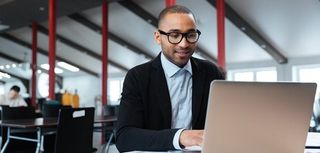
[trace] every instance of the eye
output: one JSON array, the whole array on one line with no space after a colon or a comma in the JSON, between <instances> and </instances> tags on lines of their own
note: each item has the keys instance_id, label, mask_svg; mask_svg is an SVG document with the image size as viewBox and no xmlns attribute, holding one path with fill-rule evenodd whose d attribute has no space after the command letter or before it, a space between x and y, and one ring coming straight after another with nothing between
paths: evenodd
<instances>
[{"instance_id":1,"label":"eye","mask_svg":"<svg viewBox=\"0 0 320 153\"><path fill-rule=\"evenodd\" d=\"M187 37L192 39L197 38L197 35L199 35L195 32L192 32L188 33Z\"/></svg>"},{"instance_id":2,"label":"eye","mask_svg":"<svg viewBox=\"0 0 320 153\"><path fill-rule=\"evenodd\" d=\"M177 38L178 38L182 35L180 33L172 32L173 33L169 33L169 36L176 39Z\"/></svg>"}]
</instances>

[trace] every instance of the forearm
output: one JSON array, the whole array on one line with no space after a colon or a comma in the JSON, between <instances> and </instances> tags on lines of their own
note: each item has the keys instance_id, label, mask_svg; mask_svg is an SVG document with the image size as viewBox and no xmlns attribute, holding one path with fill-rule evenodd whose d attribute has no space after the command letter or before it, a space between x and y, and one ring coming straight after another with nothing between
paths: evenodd
<instances>
[{"instance_id":1,"label":"forearm","mask_svg":"<svg viewBox=\"0 0 320 153\"><path fill-rule=\"evenodd\" d=\"M149 130L145 129L130 127L125 127L118 130L116 136L116 145L118 149L120 152L131 151L162 151L175 150L175 149L172 143L174 135L178 129L153 130Z\"/></svg>"}]
</instances>

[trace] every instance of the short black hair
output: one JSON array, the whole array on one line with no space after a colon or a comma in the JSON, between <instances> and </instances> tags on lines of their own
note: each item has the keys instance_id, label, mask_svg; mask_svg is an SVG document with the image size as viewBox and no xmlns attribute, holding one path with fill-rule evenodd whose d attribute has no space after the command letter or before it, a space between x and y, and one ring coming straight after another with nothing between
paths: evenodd
<instances>
[{"instance_id":1,"label":"short black hair","mask_svg":"<svg viewBox=\"0 0 320 153\"><path fill-rule=\"evenodd\" d=\"M167 14L172 13L190 14L192 15L195 21L196 21L196 20L195 16L191 10L184 6L179 5L175 5L168 7L162 10L159 15L158 18L158 28L162 20Z\"/></svg>"},{"instance_id":2,"label":"short black hair","mask_svg":"<svg viewBox=\"0 0 320 153\"><path fill-rule=\"evenodd\" d=\"M13 90L19 93L20 91L20 87L19 87L15 85L13 86L12 86L10 90Z\"/></svg>"}]
</instances>

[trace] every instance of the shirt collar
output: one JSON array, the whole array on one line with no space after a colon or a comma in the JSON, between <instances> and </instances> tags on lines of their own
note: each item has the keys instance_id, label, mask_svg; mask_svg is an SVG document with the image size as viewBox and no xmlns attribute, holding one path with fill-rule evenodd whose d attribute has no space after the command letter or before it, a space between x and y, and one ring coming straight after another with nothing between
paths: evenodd
<instances>
[{"instance_id":1,"label":"shirt collar","mask_svg":"<svg viewBox=\"0 0 320 153\"><path fill-rule=\"evenodd\" d=\"M167 77L171 77L175 74L181 69L185 69L186 70L192 75L192 68L191 64L190 59L188 61L186 65L182 68L181 68L174 64L165 57L163 53L161 53L161 62L164 72L165 73Z\"/></svg>"}]
</instances>

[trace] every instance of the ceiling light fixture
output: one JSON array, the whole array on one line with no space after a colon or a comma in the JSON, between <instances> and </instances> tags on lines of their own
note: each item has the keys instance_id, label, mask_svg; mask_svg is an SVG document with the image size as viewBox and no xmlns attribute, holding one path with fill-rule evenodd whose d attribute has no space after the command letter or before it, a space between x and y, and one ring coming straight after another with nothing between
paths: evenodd
<instances>
[{"instance_id":1,"label":"ceiling light fixture","mask_svg":"<svg viewBox=\"0 0 320 153\"><path fill-rule=\"evenodd\" d=\"M11 78L11 76L10 75L6 73L0 72L0 76L4 78Z\"/></svg>"},{"instance_id":2,"label":"ceiling light fixture","mask_svg":"<svg viewBox=\"0 0 320 153\"><path fill-rule=\"evenodd\" d=\"M16 64L13 64L11 65L13 69L14 68L16 67Z\"/></svg>"},{"instance_id":3,"label":"ceiling light fixture","mask_svg":"<svg viewBox=\"0 0 320 153\"><path fill-rule=\"evenodd\" d=\"M0 67L0 69L4 69L5 68L2 64Z\"/></svg>"},{"instance_id":4,"label":"ceiling light fixture","mask_svg":"<svg viewBox=\"0 0 320 153\"><path fill-rule=\"evenodd\" d=\"M63 68L73 72L78 72L80 69L79 68L65 62L58 62L57 65Z\"/></svg>"},{"instance_id":5,"label":"ceiling light fixture","mask_svg":"<svg viewBox=\"0 0 320 153\"><path fill-rule=\"evenodd\" d=\"M40 11L44 11L46 9L43 7L39 7L39 9Z\"/></svg>"},{"instance_id":6,"label":"ceiling light fixture","mask_svg":"<svg viewBox=\"0 0 320 153\"><path fill-rule=\"evenodd\" d=\"M12 68L11 67L8 63L5 67L8 69Z\"/></svg>"},{"instance_id":7,"label":"ceiling light fixture","mask_svg":"<svg viewBox=\"0 0 320 153\"><path fill-rule=\"evenodd\" d=\"M8 25L0 24L0 31L5 30L10 28L10 26Z\"/></svg>"},{"instance_id":8,"label":"ceiling light fixture","mask_svg":"<svg viewBox=\"0 0 320 153\"><path fill-rule=\"evenodd\" d=\"M49 64L41 64L40 67L44 69L49 71L49 66L50 68ZM57 75L58 74L63 73L63 70L59 68L55 68L54 71Z\"/></svg>"}]
</instances>

